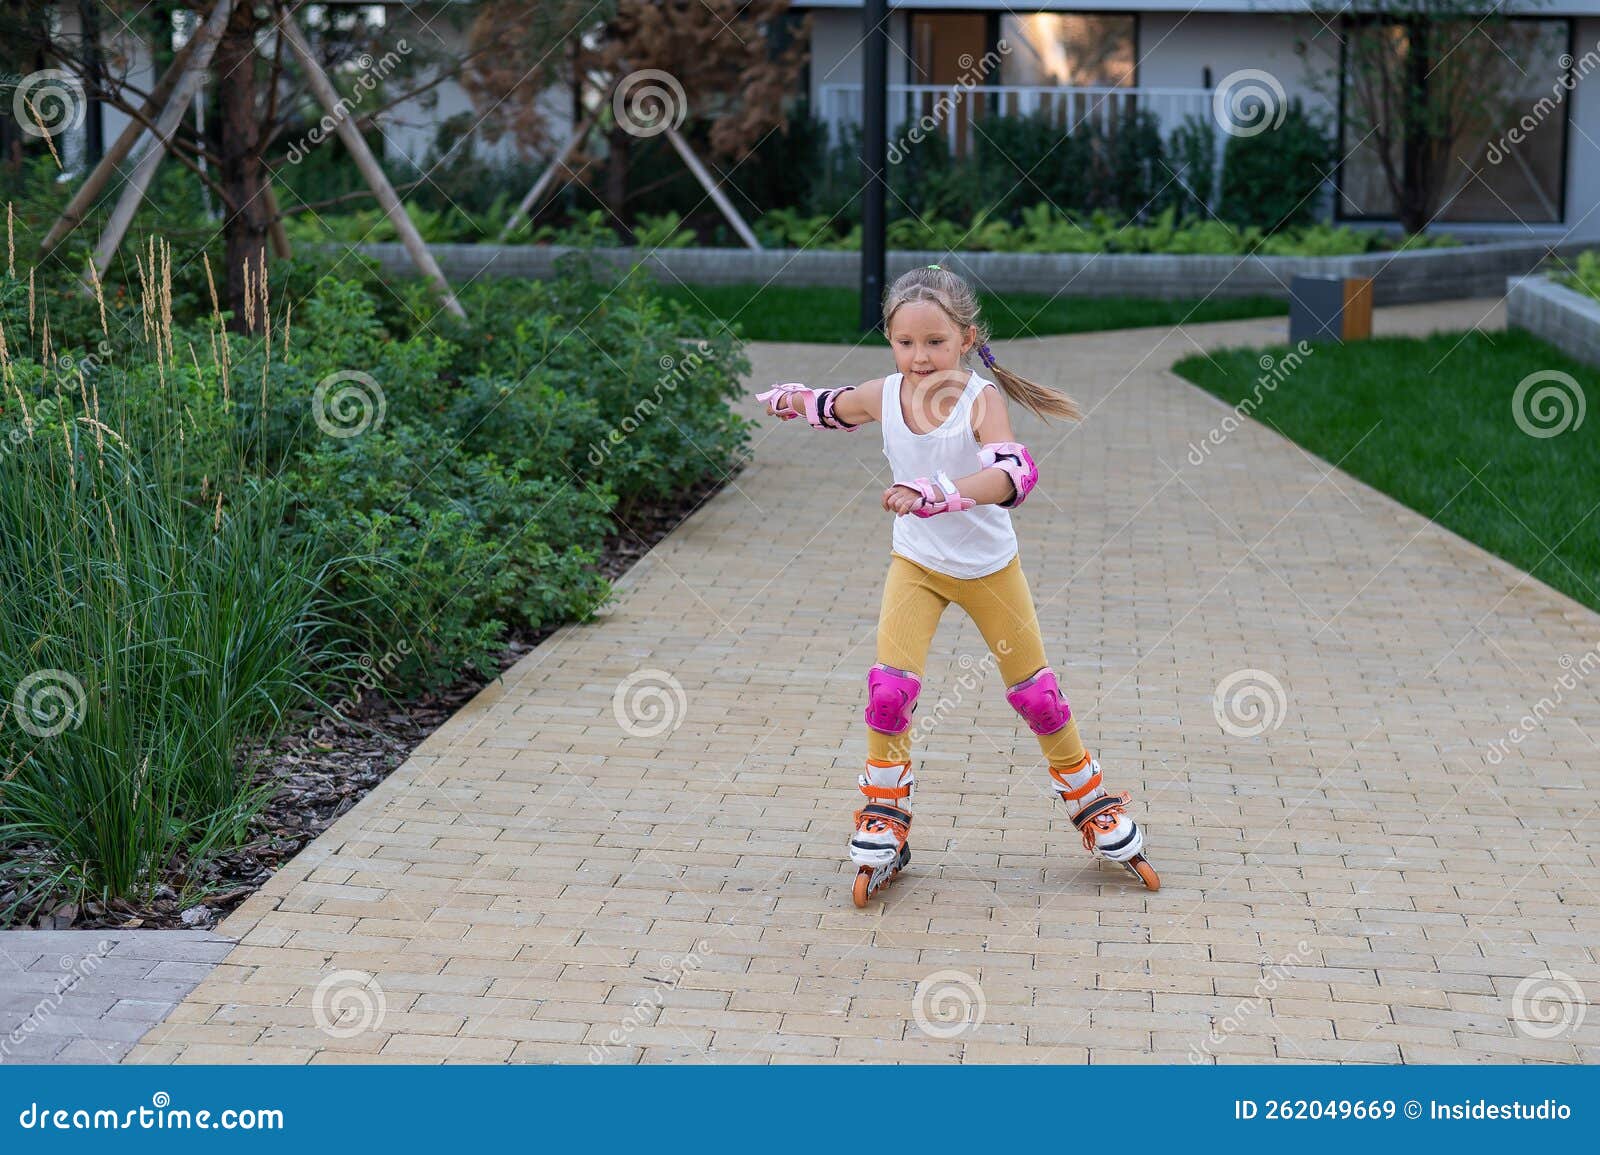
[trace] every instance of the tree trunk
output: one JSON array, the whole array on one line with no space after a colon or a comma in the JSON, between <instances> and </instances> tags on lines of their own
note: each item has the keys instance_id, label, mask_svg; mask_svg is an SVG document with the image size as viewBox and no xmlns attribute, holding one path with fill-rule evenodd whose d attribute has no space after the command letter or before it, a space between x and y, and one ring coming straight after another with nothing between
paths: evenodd
<instances>
[{"instance_id":1,"label":"tree trunk","mask_svg":"<svg viewBox=\"0 0 1600 1155\"><path fill-rule=\"evenodd\" d=\"M85 169L90 169L100 161L104 152L103 105L101 94L105 85L101 58L98 4L93 0L79 0L80 20L84 42L84 60L88 92L84 128L86 134Z\"/></svg>"},{"instance_id":2,"label":"tree trunk","mask_svg":"<svg viewBox=\"0 0 1600 1155\"><path fill-rule=\"evenodd\" d=\"M245 262L257 271L261 265L268 238L268 213L262 191L264 175L260 157L260 124L254 67L256 62L255 39L258 23L252 4L242 3L234 10L215 54L213 72L220 103L219 134L220 183L225 194L226 306L232 313L230 328L238 332L248 331L245 304L246 285ZM263 319L256 313L256 329Z\"/></svg>"},{"instance_id":3,"label":"tree trunk","mask_svg":"<svg viewBox=\"0 0 1600 1155\"><path fill-rule=\"evenodd\" d=\"M1432 170L1430 130L1429 77L1432 56L1426 19L1414 19L1408 23L1406 41L1407 45L1402 166L1403 182L1398 206L1400 222L1406 234L1420 232L1429 221L1435 175Z\"/></svg>"},{"instance_id":4,"label":"tree trunk","mask_svg":"<svg viewBox=\"0 0 1600 1155\"><path fill-rule=\"evenodd\" d=\"M606 199L615 217L626 228L630 219L626 206L629 151L631 135L619 125L613 125L609 137L609 154L606 173Z\"/></svg>"}]
</instances>

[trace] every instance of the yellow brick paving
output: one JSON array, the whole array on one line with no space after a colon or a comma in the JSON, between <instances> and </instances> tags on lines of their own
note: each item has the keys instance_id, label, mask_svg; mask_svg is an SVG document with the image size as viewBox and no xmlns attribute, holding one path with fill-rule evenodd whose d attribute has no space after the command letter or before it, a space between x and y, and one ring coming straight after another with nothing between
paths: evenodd
<instances>
[{"instance_id":1,"label":"yellow brick paving","mask_svg":"<svg viewBox=\"0 0 1600 1155\"><path fill-rule=\"evenodd\" d=\"M1196 349L1281 340L1279 319L998 343L1004 363L1075 394L1091 415L1075 429L1012 414L1041 463L1042 483L1015 520L1050 655L1111 788L1131 790L1165 886L1155 895L1085 854L972 624L954 608L945 615L923 682L913 866L868 910L852 908L843 846L865 744L861 714L890 532L879 430L821 433L766 421L749 466L639 563L596 622L563 629L476 698L218 928L239 944L129 1055L127 1062L1571 1062L1600 1060L1600 868L1600 694L1583 684L1494 766L1485 755L1600 638L1600 617L1249 421L1195 466L1188 455L1231 411L1167 369ZM881 348L755 344L752 389L777 381L854 382L887 371ZM1498 306L1478 301L1379 310L1380 333L1501 325ZM1267 691L1266 714L1223 729L1213 696L1236 671Z\"/></svg>"}]
</instances>

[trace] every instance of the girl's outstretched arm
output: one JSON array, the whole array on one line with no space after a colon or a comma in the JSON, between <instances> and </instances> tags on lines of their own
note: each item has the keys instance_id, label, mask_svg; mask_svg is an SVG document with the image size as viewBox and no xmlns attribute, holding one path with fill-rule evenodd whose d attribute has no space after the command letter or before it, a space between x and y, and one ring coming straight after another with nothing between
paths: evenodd
<instances>
[{"instance_id":1,"label":"girl's outstretched arm","mask_svg":"<svg viewBox=\"0 0 1600 1155\"><path fill-rule=\"evenodd\" d=\"M853 424L860 424L869 421L880 421L882 416L882 395L885 378L881 377L850 388L840 395L836 405L836 412L845 420Z\"/></svg>"},{"instance_id":2,"label":"girl's outstretched arm","mask_svg":"<svg viewBox=\"0 0 1600 1155\"><path fill-rule=\"evenodd\" d=\"M853 428L863 423L881 419L881 396L884 379L880 378L855 386L818 390L796 383L775 386L757 395L757 399L765 403L767 413L789 419L805 415L817 427L837 428L836 422L842 422L845 428Z\"/></svg>"}]
</instances>

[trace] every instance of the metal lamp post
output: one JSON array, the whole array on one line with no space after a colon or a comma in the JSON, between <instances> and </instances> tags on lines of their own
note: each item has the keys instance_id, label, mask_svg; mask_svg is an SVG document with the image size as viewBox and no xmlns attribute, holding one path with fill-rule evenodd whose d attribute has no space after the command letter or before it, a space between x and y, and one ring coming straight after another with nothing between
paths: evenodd
<instances>
[{"instance_id":1,"label":"metal lamp post","mask_svg":"<svg viewBox=\"0 0 1600 1155\"><path fill-rule=\"evenodd\" d=\"M864 0L863 59L863 126L861 150L863 185L860 308L862 331L873 332L882 326L882 295L885 285L886 237L887 97L887 0Z\"/></svg>"}]
</instances>

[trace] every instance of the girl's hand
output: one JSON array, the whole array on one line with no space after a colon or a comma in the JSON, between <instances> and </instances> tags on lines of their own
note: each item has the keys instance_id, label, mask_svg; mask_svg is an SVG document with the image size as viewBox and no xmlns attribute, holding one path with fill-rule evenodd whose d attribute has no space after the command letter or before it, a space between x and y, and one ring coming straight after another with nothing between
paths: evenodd
<instances>
[{"instance_id":1,"label":"girl's hand","mask_svg":"<svg viewBox=\"0 0 1600 1155\"><path fill-rule=\"evenodd\" d=\"M772 388L756 395L756 399L765 403L767 415L778 416L784 420L791 420L801 415L789 405L788 400L792 393L805 387L795 383L787 383Z\"/></svg>"},{"instance_id":2,"label":"girl's hand","mask_svg":"<svg viewBox=\"0 0 1600 1155\"><path fill-rule=\"evenodd\" d=\"M918 491L902 485L894 485L885 490L882 499L882 504L884 509L897 515L905 515L910 513L922 503L922 496ZM941 500L944 496L943 491L935 486Z\"/></svg>"}]
</instances>

